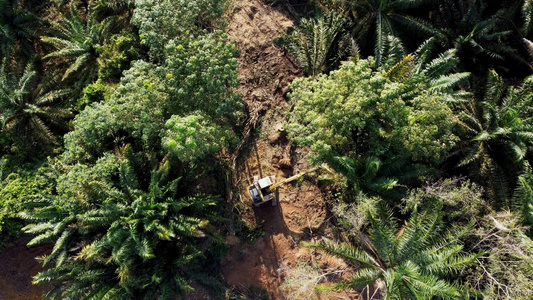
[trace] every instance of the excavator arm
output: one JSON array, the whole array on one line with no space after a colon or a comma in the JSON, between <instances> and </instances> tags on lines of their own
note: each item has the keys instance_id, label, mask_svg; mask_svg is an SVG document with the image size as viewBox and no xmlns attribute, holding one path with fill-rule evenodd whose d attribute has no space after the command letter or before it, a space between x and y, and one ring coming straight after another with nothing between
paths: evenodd
<instances>
[{"instance_id":1,"label":"excavator arm","mask_svg":"<svg viewBox=\"0 0 533 300\"><path fill-rule=\"evenodd\" d=\"M283 180L279 182L275 183L268 188L272 191L281 186L287 183L291 182L300 178L309 173L316 171L319 167L315 167L305 171L292 176Z\"/></svg>"}]
</instances>

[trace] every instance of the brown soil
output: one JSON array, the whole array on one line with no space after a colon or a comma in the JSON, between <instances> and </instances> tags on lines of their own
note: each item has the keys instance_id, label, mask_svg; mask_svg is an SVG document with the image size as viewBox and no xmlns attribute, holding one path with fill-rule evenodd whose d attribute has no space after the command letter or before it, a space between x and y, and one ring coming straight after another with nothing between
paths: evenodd
<instances>
[{"instance_id":1,"label":"brown soil","mask_svg":"<svg viewBox=\"0 0 533 300\"><path fill-rule=\"evenodd\" d=\"M11 300L37 300L44 299L41 295L49 288L45 285L33 285L31 277L43 269L41 262L35 259L51 252L52 246L47 244L29 248L25 245L30 241L30 236L24 235L16 240L9 247L5 247L0 254L0 299Z\"/></svg>"},{"instance_id":2,"label":"brown soil","mask_svg":"<svg viewBox=\"0 0 533 300\"><path fill-rule=\"evenodd\" d=\"M228 26L226 31L231 40L235 41L240 51L239 62L239 75L241 82L238 88L248 109L249 117L241 150L235 161L235 181L239 190L239 194L232 197L244 220L252 227L262 222L265 234L252 244L244 242L231 235L227 239L232 246L222 264L224 276L228 285L234 286L244 291L251 287L268 291L270 299L284 299L283 295L279 288L283 281L279 270L281 262L289 266L294 266L300 260L309 261L311 257L309 250L298 243L302 240L309 240L317 235L330 235L331 226L328 220L325 201L316 181L316 176L310 175L279 188L277 197L280 201L276 207L268 203L253 209L247 188L252 182L254 174L260 178L274 174L278 181L308 169L307 151L290 145L282 130L285 113L289 106L286 97L288 86L295 77L302 76L301 71L284 49L274 44L273 40L292 28L293 23L283 10L266 5L261 0L238 0L234 5ZM322 256L321 267L330 268L344 266L343 261L330 257ZM356 293L339 292L320 297L323 299L356 299Z\"/></svg>"}]
</instances>

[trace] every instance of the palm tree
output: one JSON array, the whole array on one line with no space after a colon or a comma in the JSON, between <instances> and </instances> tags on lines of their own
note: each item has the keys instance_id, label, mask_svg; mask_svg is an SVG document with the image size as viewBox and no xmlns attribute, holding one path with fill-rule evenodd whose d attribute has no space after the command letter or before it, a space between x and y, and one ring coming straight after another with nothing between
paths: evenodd
<instances>
[{"instance_id":1,"label":"palm tree","mask_svg":"<svg viewBox=\"0 0 533 300\"><path fill-rule=\"evenodd\" d=\"M305 73L309 76L315 76L329 69L348 54L355 51L353 43L348 37L346 30L346 21L341 17L333 13L328 14L312 19L301 19L293 32L286 37L288 48L291 53L304 69Z\"/></svg>"},{"instance_id":2,"label":"palm tree","mask_svg":"<svg viewBox=\"0 0 533 300\"><path fill-rule=\"evenodd\" d=\"M51 239L56 241L53 251L44 261L45 266L55 261L55 266L34 276L34 282L41 283L53 281L54 286L46 296L64 299L94 298L101 299L168 299L179 295L183 297L184 292L192 289L188 282L193 265L206 252L199 246L206 241L215 242L221 241L210 234L207 226L214 217L208 209L216 203L215 197L198 195L187 196L180 182L181 178L171 179L171 164L166 158L153 173L146 190L142 188L142 183L137 177L129 160L124 160L119 167L120 183L115 187L110 182L94 181L82 185L80 199L71 199L68 205L60 208L53 200L44 201L42 207L23 216L38 223L25 227L26 232L39 234L29 243L33 245Z\"/></svg>"},{"instance_id":3,"label":"palm tree","mask_svg":"<svg viewBox=\"0 0 533 300\"><path fill-rule=\"evenodd\" d=\"M52 125L59 128L66 127L65 119L66 120L72 117L71 111L57 107L58 101L69 91L63 90L58 90L47 92L47 85L41 85L33 87L37 74L32 69L31 63L27 65L24 73L18 80L9 75L5 68L5 60L0 71L0 118L4 130L10 133L17 145L21 145L23 151L27 151L27 155L38 146L46 152L50 153L54 146L58 145L57 140L48 125Z\"/></svg>"},{"instance_id":4,"label":"palm tree","mask_svg":"<svg viewBox=\"0 0 533 300\"><path fill-rule=\"evenodd\" d=\"M502 3L503 8L489 16L485 14L486 7L482 1L443 0L439 2L438 8L432 18L433 23L440 29L437 36L441 49L455 49L461 62L460 66L469 71L485 74L488 68L497 68L501 70L508 70L509 61L525 66L526 61L521 56L516 54L518 50L514 48L512 41L515 27L508 25L513 9L509 9Z\"/></svg>"},{"instance_id":5,"label":"palm tree","mask_svg":"<svg viewBox=\"0 0 533 300\"><path fill-rule=\"evenodd\" d=\"M429 23L409 14L427 5L431 2L427 0L357 0L355 1L339 1L341 7L337 9L343 12L355 25L353 32L356 40L365 49L373 48L377 66L380 66L386 57L383 53L388 42L391 38L395 38L399 41L405 41L417 34L422 34L424 38L438 33Z\"/></svg>"},{"instance_id":6,"label":"palm tree","mask_svg":"<svg viewBox=\"0 0 533 300\"><path fill-rule=\"evenodd\" d=\"M465 156L458 166L469 166L470 170L475 170L477 178L487 183L489 191L497 204L507 207L512 206L511 197L511 192L519 174L522 174L525 169L526 156L530 154L529 150L533 147L533 125L531 121L533 97L533 77L529 77L517 88L511 87L507 89L501 77L494 71L490 71L483 91L476 101L473 99L468 107L460 115L460 124L463 136L466 141L464 147Z\"/></svg>"},{"instance_id":7,"label":"palm tree","mask_svg":"<svg viewBox=\"0 0 533 300\"><path fill-rule=\"evenodd\" d=\"M369 241L358 248L346 243L338 243L326 240L315 243L302 242L305 246L322 250L339 257L356 266L360 267L349 280L334 285L331 289L355 288L359 289L374 283L381 292L384 299L432 299L433 297L447 299L467 299L468 290L460 288L460 284L447 282L466 267L474 264L483 253L471 254L462 253L463 247L460 242L460 238L468 234L469 228L458 228L445 232L442 220L442 213L440 205L429 206L422 210L415 207L406 225L398 231L397 223L391 212L379 204L376 209L367 211L371 226Z\"/></svg>"},{"instance_id":8,"label":"palm tree","mask_svg":"<svg viewBox=\"0 0 533 300\"><path fill-rule=\"evenodd\" d=\"M64 17L61 24L54 24L56 28L62 36L60 37L53 37L45 36L41 37L42 41L51 45L57 49L53 52L48 54L43 58L59 58L64 60L67 66L62 77L63 81L73 73L77 73L79 77L89 80L93 79L97 73L97 68L95 68L96 60L101 52L103 43L105 42L106 37L109 33L109 27L112 22L112 18L107 18L99 24L90 14L85 22L80 16L74 5L70 5L70 13L68 17Z\"/></svg>"},{"instance_id":9,"label":"palm tree","mask_svg":"<svg viewBox=\"0 0 533 300\"><path fill-rule=\"evenodd\" d=\"M35 37L35 32L38 22L34 15L22 7L19 0L0 0L0 55L5 58L10 62L14 58L13 55L19 53L28 58L33 51L32 46L33 40Z\"/></svg>"}]
</instances>

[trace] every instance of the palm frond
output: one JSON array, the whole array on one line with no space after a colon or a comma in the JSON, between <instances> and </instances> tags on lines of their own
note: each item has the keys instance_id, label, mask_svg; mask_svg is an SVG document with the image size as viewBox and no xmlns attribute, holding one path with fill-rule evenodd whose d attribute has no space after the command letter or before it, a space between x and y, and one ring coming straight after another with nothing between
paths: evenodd
<instances>
[{"instance_id":1,"label":"palm frond","mask_svg":"<svg viewBox=\"0 0 533 300\"><path fill-rule=\"evenodd\" d=\"M360 289L375 282L378 279L382 277L382 271L380 270L368 268L361 268L356 271L352 276L349 281L342 282L334 285L330 287L332 290L336 290L350 288Z\"/></svg>"},{"instance_id":2,"label":"palm frond","mask_svg":"<svg viewBox=\"0 0 533 300\"><path fill-rule=\"evenodd\" d=\"M336 243L329 240L322 240L318 243L311 243L303 241L300 243L305 247L317 249L322 250L328 253L339 257L366 268L372 268L376 269L379 268L379 263L370 255L366 252L358 249L350 245L343 243Z\"/></svg>"},{"instance_id":3,"label":"palm frond","mask_svg":"<svg viewBox=\"0 0 533 300\"><path fill-rule=\"evenodd\" d=\"M406 51L404 46L399 38L395 36L391 35L383 36L384 39L382 43L381 48L379 52L379 62L376 58L376 66L381 66L387 68L396 64L402 61L402 60L406 55Z\"/></svg>"},{"instance_id":4,"label":"palm frond","mask_svg":"<svg viewBox=\"0 0 533 300\"><path fill-rule=\"evenodd\" d=\"M397 257L397 242L394 236L396 232L396 223L392 216L392 212L382 204L378 204L375 210L370 210L368 213L369 220L372 226L372 230L370 232L370 238L375 249L386 264L395 264Z\"/></svg>"},{"instance_id":5,"label":"palm frond","mask_svg":"<svg viewBox=\"0 0 533 300\"><path fill-rule=\"evenodd\" d=\"M436 205L432 205L432 207L425 209L421 215L416 206L413 211L406 226L403 228L402 233L398 238L398 260L406 260L413 257L423 249L431 245L434 233L440 232L442 220L441 206Z\"/></svg>"},{"instance_id":6,"label":"palm frond","mask_svg":"<svg viewBox=\"0 0 533 300\"><path fill-rule=\"evenodd\" d=\"M465 72L461 73L456 73L448 75L444 75L430 81L428 86L428 90L433 91L440 92L444 92L449 91L455 87L461 82L466 81L469 77L471 73Z\"/></svg>"},{"instance_id":7,"label":"palm frond","mask_svg":"<svg viewBox=\"0 0 533 300\"><path fill-rule=\"evenodd\" d=\"M522 30L523 34L527 36L531 31L533 27L533 0L524 0L521 9L524 20L523 27L522 25Z\"/></svg>"},{"instance_id":8,"label":"palm frond","mask_svg":"<svg viewBox=\"0 0 533 300\"><path fill-rule=\"evenodd\" d=\"M456 51L454 49L450 49L445 52L440 54L437 58L434 59L424 66L423 70L422 70L421 74L423 74L429 78L437 78L448 73L458 62L458 60L455 55Z\"/></svg>"},{"instance_id":9,"label":"palm frond","mask_svg":"<svg viewBox=\"0 0 533 300\"><path fill-rule=\"evenodd\" d=\"M484 100L492 103L498 105L505 91L505 87L502 79L494 70L490 70L487 78L487 82L485 88Z\"/></svg>"},{"instance_id":10,"label":"palm frond","mask_svg":"<svg viewBox=\"0 0 533 300\"><path fill-rule=\"evenodd\" d=\"M527 173L518 177L517 185L513 195L513 201L517 207L517 211L520 211L520 216L524 224L531 225L533 224L533 190L531 186L531 174L529 169Z\"/></svg>"},{"instance_id":11,"label":"palm frond","mask_svg":"<svg viewBox=\"0 0 533 300\"><path fill-rule=\"evenodd\" d=\"M510 194L509 196L510 191L509 189L510 185L507 176L502 168L498 165L490 158L487 162L487 166L490 172L490 177L489 177L491 189L490 191L494 199L500 204L504 204L505 206L509 206Z\"/></svg>"},{"instance_id":12,"label":"palm frond","mask_svg":"<svg viewBox=\"0 0 533 300\"><path fill-rule=\"evenodd\" d=\"M404 76L410 72L412 68L413 67L409 65L415 58L412 54L408 54L410 55L405 56L402 60L391 67L387 70L386 76L394 80L398 80L399 81L404 78Z\"/></svg>"},{"instance_id":13,"label":"palm frond","mask_svg":"<svg viewBox=\"0 0 533 300\"><path fill-rule=\"evenodd\" d=\"M414 72L416 74L420 73L422 70L422 66L426 65L431 57L432 51L435 46L437 40L435 37L431 37L423 42L421 45L420 44L414 54L415 58L415 62L416 68Z\"/></svg>"},{"instance_id":14,"label":"palm frond","mask_svg":"<svg viewBox=\"0 0 533 300\"><path fill-rule=\"evenodd\" d=\"M350 180L356 183L358 179L357 174L358 167L352 159L346 156L335 156L333 157L326 157L325 159L328 164L337 172L345 176Z\"/></svg>"},{"instance_id":15,"label":"palm frond","mask_svg":"<svg viewBox=\"0 0 533 300\"><path fill-rule=\"evenodd\" d=\"M133 169L130 164L131 163L127 160L120 164L120 169L119 173L121 186L122 188L129 197L133 197L135 193L135 191L139 189L139 184Z\"/></svg>"},{"instance_id":16,"label":"palm frond","mask_svg":"<svg viewBox=\"0 0 533 300\"><path fill-rule=\"evenodd\" d=\"M461 299L461 295L457 289L452 285L443 280L431 275L420 275L416 276L409 276L407 280L404 280L404 282L417 299L427 299L433 296L438 296L444 299ZM416 270L409 270L406 265L402 271L410 275L416 272Z\"/></svg>"}]
</instances>

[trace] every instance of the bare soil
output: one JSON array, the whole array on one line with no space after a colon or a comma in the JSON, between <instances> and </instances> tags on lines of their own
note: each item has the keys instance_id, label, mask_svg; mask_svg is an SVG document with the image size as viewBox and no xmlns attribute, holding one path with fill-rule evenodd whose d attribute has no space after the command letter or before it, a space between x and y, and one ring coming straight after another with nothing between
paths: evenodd
<instances>
[{"instance_id":1,"label":"bare soil","mask_svg":"<svg viewBox=\"0 0 533 300\"><path fill-rule=\"evenodd\" d=\"M325 200L320 190L315 176L310 174L299 180L280 187L277 194L278 206L266 203L259 207L252 207L251 200L248 195L248 186L252 183L254 175L261 177L276 175L276 182L308 169L307 156L308 151L291 145L284 134L282 128L286 112L289 107L286 95L289 90L288 86L294 78L304 75L284 48L277 46L273 40L293 28L293 22L283 9L270 6L259 0L237 0L230 12L230 20L226 31L231 40L235 41L240 51L239 59L239 76L241 80L238 88L248 109L249 118L241 151L235 162L235 182L240 192L233 196L235 206L239 209L244 221L252 226L262 223L265 234L252 244L240 240L233 236L228 236L227 240L232 246L222 263L223 273L227 284L248 291L250 287L268 291L268 299L285 299L280 287L283 281L282 275L279 271L281 263L290 267L296 265L299 260L308 261L312 259L309 249L300 245L300 240L310 240L318 235L331 235L332 226L329 221ZM346 267L343 262L330 256L312 255L322 259L318 263L324 268ZM357 299L357 293L339 292L323 296L319 299Z\"/></svg>"},{"instance_id":2,"label":"bare soil","mask_svg":"<svg viewBox=\"0 0 533 300\"><path fill-rule=\"evenodd\" d=\"M14 241L9 247L5 247L0 253L0 299L4 300L37 300L44 299L41 295L47 290L48 286L44 285L32 285L32 277L42 270L42 263L37 258L50 253L53 246L48 244L29 248L25 245L30 241L31 237L27 235L24 235Z\"/></svg>"}]
</instances>

